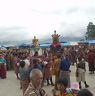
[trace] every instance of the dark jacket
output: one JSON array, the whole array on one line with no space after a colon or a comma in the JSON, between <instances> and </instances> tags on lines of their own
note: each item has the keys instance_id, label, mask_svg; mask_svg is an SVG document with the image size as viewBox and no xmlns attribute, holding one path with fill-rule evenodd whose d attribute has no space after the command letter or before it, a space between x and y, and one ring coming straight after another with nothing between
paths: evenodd
<instances>
[{"instance_id":1,"label":"dark jacket","mask_svg":"<svg viewBox=\"0 0 95 96\"><path fill-rule=\"evenodd\" d=\"M85 61L81 61L77 64L77 68L80 68L85 69Z\"/></svg>"},{"instance_id":2,"label":"dark jacket","mask_svg":"<svg viewBox=\"0 0 95 96\"><path fill-rule=\"evenodd\" d=\"M69 70L71 63L69 59L68 58L64 58L64 56L61 60L60 66L60 70L65 71L69 71Z\"/></svg>"}]
</instances>

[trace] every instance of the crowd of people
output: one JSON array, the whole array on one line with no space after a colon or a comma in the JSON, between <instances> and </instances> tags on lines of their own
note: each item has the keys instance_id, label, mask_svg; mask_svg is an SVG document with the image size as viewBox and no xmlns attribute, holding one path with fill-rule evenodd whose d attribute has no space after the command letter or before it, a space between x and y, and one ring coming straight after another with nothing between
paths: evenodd
<instances>
[{"instance_id":1,"label":"crowd of people","mask_svg":"<svg viewBox=\"0 0 95 96\"><path fill-rule=\"evenodd\" d=\"M95 68L95 51L93 50L88 50L84 48L81 48L69 47L61 50L61 52L59 53L52 54L52 51L50 50L44 50L40 56L38 51L35 51L34 55L29 49L18 49L1 53L0 56L0 78L4 79L7 78L7 70L9 70L14 69L16 76L17 79L20 80L20 89L22 89L23 95L24 96L43 96L47 95L44 89L42 89L46 81L47 86L51 85L54 86L53 95L56 96L56 95L59 96L58 94L59 92L60 96L68 96L67 93L69 93L74 96L74 95L78 94L79 95L77 96L94 96L92 95L80 95L80 94L86 90L81 91L77 90L81 93L75 92L74 92L71 90L66 90L71 87L70 72L72 72L73 71L69 69L71 65L76 67L76 81L77 81L79 85L79 89L82 89L81 82L82 81L84 82L85 86L85 88L89 87L85 78L86 66L86 62L88 62L89 70L90 74L94 74ZM53 81L53 76L55 76L55 78Z\"/></svg>"}]
</instances>

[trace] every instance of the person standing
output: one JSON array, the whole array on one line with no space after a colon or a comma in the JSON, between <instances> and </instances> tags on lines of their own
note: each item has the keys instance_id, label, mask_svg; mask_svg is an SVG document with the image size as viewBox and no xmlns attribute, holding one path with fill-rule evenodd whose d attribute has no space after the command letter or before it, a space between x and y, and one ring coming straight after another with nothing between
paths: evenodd
<instances>
[{"instance_id":1,"label":"person standing","mask_svg":"<svg viewBox=\"0 0 95 96\"><path fill-rule=\"evenodd\" d=\"M7 74L6 69L7 71L6 64L6 60L5 60L3 55L1 53L0 56L0 78L5 79L6 77L6 72Z\"/></svg>"},{"instance_id":2,"label":"person standing","mask_svg":"<svg viewBox=\"0 0 95 96\"><path fill-rule=\"evenodd\" d=\"M91 50L90 49L87 55L87 59L88 61L90 74L94 74L95 68L95 53Z\"/></svg>"},{"instance_id":3,"label":"person standing","mask_svg":"<svg viewBox=\"0 0 95 96\"><path fill-rule=\"evenodd\" d=\"M75 62L77 65L77 53L75 49L74 48L73 46L70 52L71 58L71 62L73 66Z\"/></svg>"},{"instance_id":4,"label":"person standing","mask_svg":"<svg viewBox=\"0 0 95 96\"><path fill-rule=\"evenodd\" d=\"M68 87L70 87L70 68L71 62L68 55L64 55L61 60L60 67L60 78L62 79L63 78L67 78L68 80Z\"/></svg>"},{"instance_id":5,"label":"person standing","mask_svg":"<svg viewBox=\"0 0 95 96\"><path fill-rule=\"evenodd\" d=\"M79 83L79 88L81 89L82 88L81 85L81 81L83 81L85 85L86 88L90 86L86 83L85 76L85 72L86 70L85 65L85 61L81 59L83 58L78 58L79 63L77 65L76 74L76 78Z\"/></svg>"},{"instance_id":6,"label":"person standing","mask_svg":"<svg viewBox=\"0 0 95 96\"><path fill-rule=\"evenodd\" d=\"M50 53L49 52L48 56L45 57L45 59L44 63L47 63L45 64L44 65L44 80L47 80L47 85L48 85L52 84L50 85L54 86L52 78L52 71L51 73L52 65L52 54ZM49 83L49 81L50 81L50 82Z\"/></svg>"},{"instance_id":7,"label":"person standing","mask_svg":"<svg viewBox=\"0 0 95 96\"><path fill-rule=\"evenodd\" d=\"M60 72L60 63L61 59L60 61L61 55L60 54L56 54L53 59L52 70L52 72L55 77L55 88L53 88L57 90L57 82L59 78Z\"/></svg>"},{"instance_id":8,"label":"person standing","mask_svg":"<svg viewBox=\"0 0 95 96\"><path fill-rule=\"evenodd\" d=\"M20 77L19 80L20 78L20 83L22 88L23 94L24 94L28 86L30 81L29 75L29 71L26 67L25 69L25 61L20 61L19 72Z\"/></svg>"}]
</instances>

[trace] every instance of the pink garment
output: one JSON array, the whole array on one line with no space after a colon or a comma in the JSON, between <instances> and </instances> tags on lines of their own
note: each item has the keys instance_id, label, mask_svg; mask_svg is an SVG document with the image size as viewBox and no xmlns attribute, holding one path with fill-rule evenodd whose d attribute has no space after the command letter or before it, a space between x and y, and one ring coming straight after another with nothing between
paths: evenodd
<instances>
[{"instance_id":1,"label":"pink garment","mask_svg":"<svg viewBox=\"0 0 95 96\"><path fill-rule=\"evenodd\" d=\"M0 76L2 79L6 78L6 70L5 65L1 65L3 66L0 66Z\"/></svg>"}]
</instances>

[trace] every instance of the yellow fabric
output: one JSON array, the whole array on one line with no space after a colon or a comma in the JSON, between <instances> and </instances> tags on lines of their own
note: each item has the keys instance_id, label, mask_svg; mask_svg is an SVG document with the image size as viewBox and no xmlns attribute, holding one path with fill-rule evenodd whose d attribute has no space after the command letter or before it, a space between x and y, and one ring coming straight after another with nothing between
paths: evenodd
<instances>
[{"instance_id":1,"label":"yellow fabric","mask_svg":"<svg viewBox=\"0 0 95 96\"><path fill-rule=\"evenodd\" d=\"M53 75L58 75L59 73L59 69L60 59L56 58L54 61L53 66L52 70L53 68Z\"/></svg>"}]
</instances>

